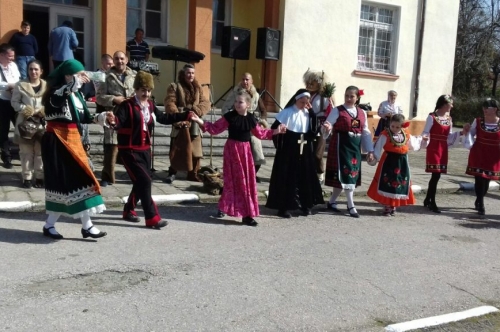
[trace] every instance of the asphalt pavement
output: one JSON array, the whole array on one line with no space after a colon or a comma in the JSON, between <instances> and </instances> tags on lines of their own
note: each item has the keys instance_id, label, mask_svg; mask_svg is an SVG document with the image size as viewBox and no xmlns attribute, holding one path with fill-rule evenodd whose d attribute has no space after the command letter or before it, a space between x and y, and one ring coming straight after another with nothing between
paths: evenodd
<instances>
[{"instance_id":1,"label":"asphalt pavement","mask_svg":"<svg viewBox=\"0 0 500 332\"><path fill-rule=\"evenodd\" d=\"M121 220L121 208L111 208L93 219L96 226L109 234L99 240L81 239L79 220L63 218L57 224L57 230L66 237L56 242L42 235L45 212L0 213L0 331L267 331L381 332L390 324L466 310L485 305L500 306L500 214L498 208L499 191L492 191L485 200L487 215L480 219L472 208L475 196L470 192L440 194L439 199L443 214L434 214L419 204L399 209L395 217L383 217L379 206L366 197L358 197L357 203L361 218L353 219L345 213L337 214L326 211L325 206L314 208L312 217L295 216L291 219L278 218L273 211L262 207L258 227L243 226L237 218L213 218L217 204L176 204L160 207L160 214L171 222L162 230L147 229L143 224L133 224Z\"/></svg>"}]
</instances>

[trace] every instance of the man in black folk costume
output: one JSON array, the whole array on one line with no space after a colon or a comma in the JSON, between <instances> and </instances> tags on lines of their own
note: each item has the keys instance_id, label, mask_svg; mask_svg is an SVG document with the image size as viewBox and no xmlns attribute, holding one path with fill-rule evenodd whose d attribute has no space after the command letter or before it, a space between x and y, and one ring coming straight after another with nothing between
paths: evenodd
<instances>
[{"instance_id":1,"label":"man in black folk costume","mask_svg":"<svg viewBox=\"0 0 500 332\"><path fill-rule=\"evenodd\" d=\"M318 124L310 103L310 93L305 89L299 89L281 112L276 115L276 120L271 128L275 129L281 124L286 126L286 134L277 135L273 138L276 149L276 153L270 181L269 194L266 207L278 210L278 216L285 218L291 218L290 210L301 209L303 215L310 215L312 206L324 203L321 186L317 176L314 155L313 142L318 132Z\"/></svg>"}]
</instances>

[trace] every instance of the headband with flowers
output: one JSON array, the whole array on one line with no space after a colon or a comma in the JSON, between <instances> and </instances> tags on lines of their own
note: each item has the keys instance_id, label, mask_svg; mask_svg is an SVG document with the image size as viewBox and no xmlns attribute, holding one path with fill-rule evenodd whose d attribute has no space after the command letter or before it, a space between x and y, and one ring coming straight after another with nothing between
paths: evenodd
<instances>
[{"instance_id":1,"label":"headband with flowers","mask_svg":"<svg viewBox=\"0 0 500 332\"><path fill-rule=\"evenodd\" d=\"M453 103L453 99L451 95L444 95L444 99L445 99L447 103Z\"/></svg>"}]
</instances>

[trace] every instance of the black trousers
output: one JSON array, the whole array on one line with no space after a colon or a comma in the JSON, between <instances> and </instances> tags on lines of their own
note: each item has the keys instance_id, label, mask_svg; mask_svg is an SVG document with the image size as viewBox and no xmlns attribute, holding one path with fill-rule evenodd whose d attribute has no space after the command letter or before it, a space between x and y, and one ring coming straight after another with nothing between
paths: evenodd
<instances>
[{"instance_id":1,"label":"black trousers","mask_svg":"<svg viewBox=\"0 0 500 332\"><path fill-rule=\"evenodd\" d=\"M158 212L157 207L151 196L152 181L150 168L151 166L151 151L149 150L142 151L123 149L119 153L121 159L133 184L128 200L124 207L124 214L135 210L138 201L140 200L145 215L146 225L157 223L161 218Z\"/></svg>"},{"instance_id":2,"label":"black trousers","mask_svg":"<svg viewBox=\"0 0 500 332\"><path fill-rule=\"evenodd\" d=\"M16 117L16 113L11 105L10 100L6 100L0 99L0 141L1 157L2 161L10 161L11 157L10 152L8 134L9 136L10 123L12 122L13 125L15 125Z\"/></svg>"},{"instance_id":3,"label":"black trousers","mask_svg":"<svg viewBox=\"0 0 500 332\"><path fill-rule=\"evenodd\" d=\"M475 191L477 199L476 200L477 206L483 208L484 206L484 198L488 191L490 182L490 179L484 178L479 176L475 176Z\"/></svg>"}]
</instances>

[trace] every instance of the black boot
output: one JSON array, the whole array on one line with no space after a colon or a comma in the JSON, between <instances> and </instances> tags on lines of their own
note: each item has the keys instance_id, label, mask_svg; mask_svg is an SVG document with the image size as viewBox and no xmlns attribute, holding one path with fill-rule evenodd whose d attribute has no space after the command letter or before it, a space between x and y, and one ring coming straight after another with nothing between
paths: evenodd
<instances>
[{"instance_id":1,"label":"black boot","mask_svg":"<svg viewBox=\"0 0 500 332\"><path fill-rule=\"evenodd\" d=\"M430 211L434 212L435 213L441 213L441 211L436 204L435 201L433 201L429 204L428 208L429 206Z\"/></svg>"}]
</instances>

